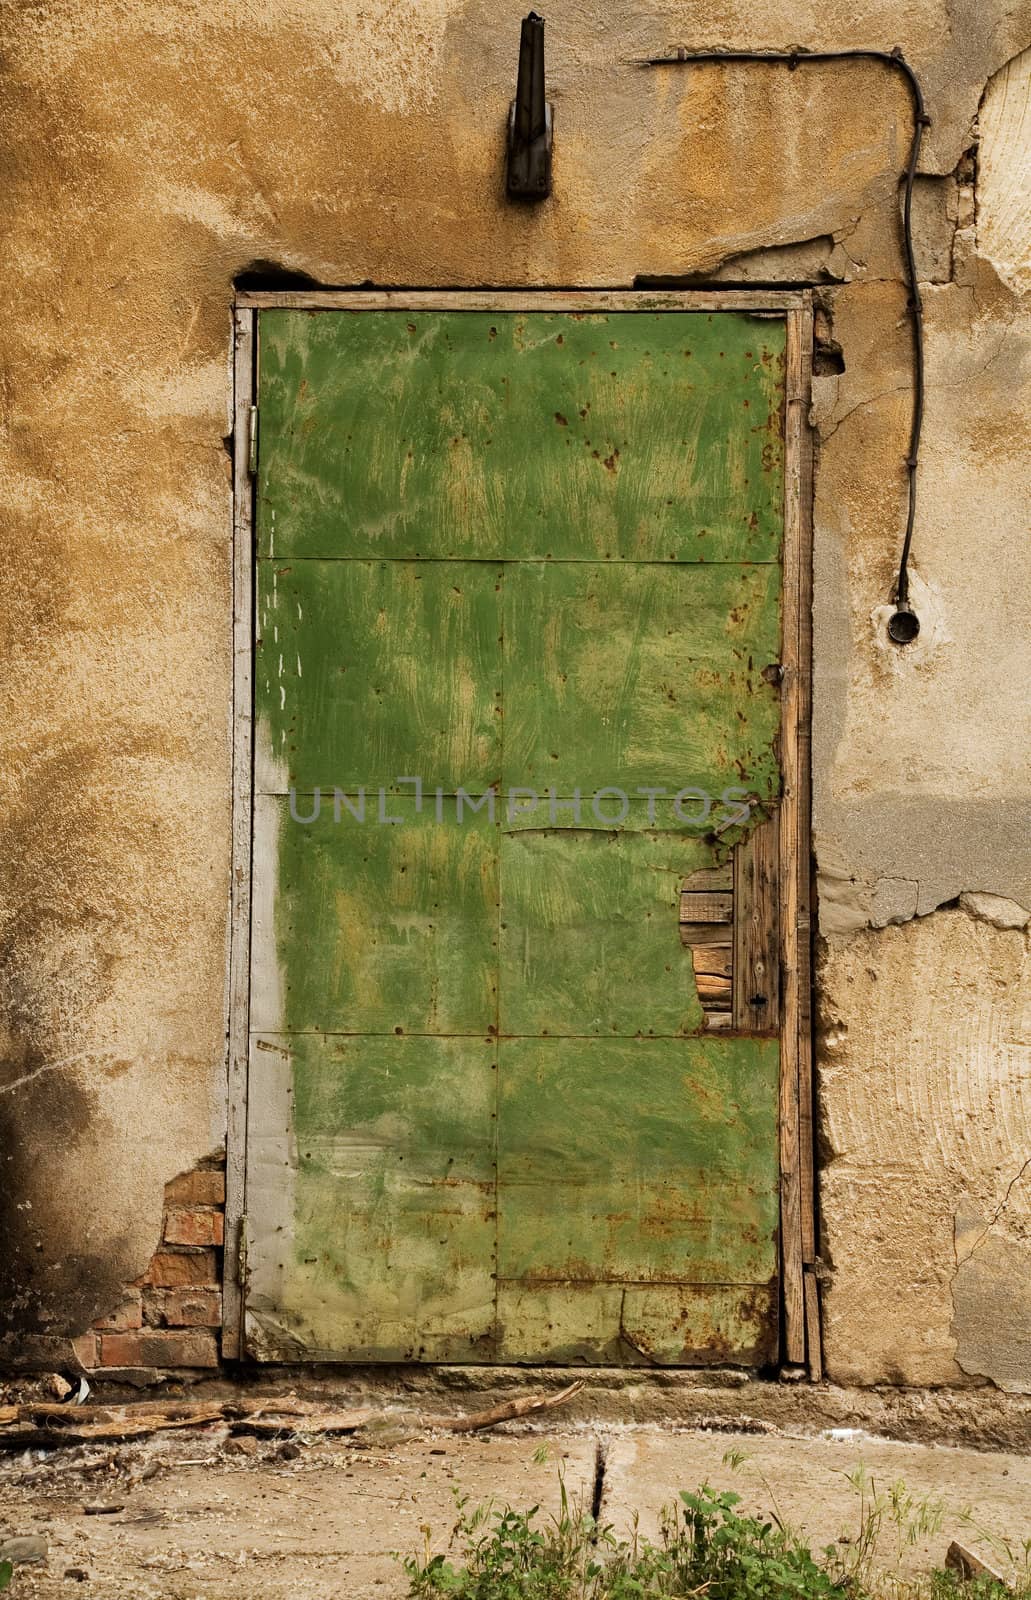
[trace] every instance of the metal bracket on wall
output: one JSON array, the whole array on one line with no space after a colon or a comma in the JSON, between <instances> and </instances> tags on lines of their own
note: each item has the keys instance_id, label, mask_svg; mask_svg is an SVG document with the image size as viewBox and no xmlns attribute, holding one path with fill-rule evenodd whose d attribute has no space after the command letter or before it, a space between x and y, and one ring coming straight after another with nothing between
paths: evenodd
<instances>
[{"instance_id":1,"label":"metal bracket on wall","mask_svg":"<svg viewBox=\"0 0 1031 1600\"><path fill-rule=\"evenodd\" d=\"M508 131L508 160L507 187L509 195L526 199L542 199L550 195L553 134L552 106L545 99L544 19L531 11L522 23L516 97L510 104Z\"/></svg>"}]
</instances>

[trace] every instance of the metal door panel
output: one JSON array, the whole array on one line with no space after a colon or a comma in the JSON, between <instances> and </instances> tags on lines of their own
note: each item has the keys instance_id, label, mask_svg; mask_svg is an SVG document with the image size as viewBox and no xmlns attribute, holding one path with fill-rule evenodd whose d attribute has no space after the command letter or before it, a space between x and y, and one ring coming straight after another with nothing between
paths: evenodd
<instances>
[{"instance_id":1,"label":"metal door panel","mask_svg":"<svg viewBox=\"0 0 1031 1600\"><path fill-rule=\"evenodd\" d=\"M743 784L763 801L779 793L779 773L773 744L779 721L779 696L761 672L779 657L779 568L767 565L667 566L648 564L607 567L580 562L565 564L518 563L506 568L504 584L504 783L555 789L562 796L616 786L634 796L639 788L656 787L675 794L686 786L699 788L716 802L726 787Z\"/></svg>"},{"instance_id":2,"label":"metal door panel","mask_svg":"<svg viewBox=\"0 0 1031 1600\"><path fill-rule=\"evenodd\" d=\"M261 438L258 517L259 550L263 555L708 562L778 560L783 522L783 322L733 314L406 312L334 313L274 310L261 313Z\"/></svg>"},{"instance_id":3,"label":"metal door panel","mask_svg":"<svg viewBox=\"0 0 1031 1600\"><path fill-rule=\"evenodd\" d=\"M261 311L258 386L256 725L247 1180L246 1347L260 1359L625 1361L762 1364L777 1350L778 1040L733 1034L728 999L714 1010L700 988L715 955L703 928L681 943L683 885L730 877L731 853L780 802L781 543L784 524L784 321L726 312Z\"/></svg>"},{"instance_id":4,"label":"metal door panel","mask_svg":"<svg viewBox=\"0 0 1031 1600\"><path fill-rule=\"evenodd\" d=\"M344 1352L354 1360L471 1360L493 1352L495 1308L495 1054L491 1041L451 1038L359 1037L291 1033L253 1036L250 1071L255 1115L249 1134L248 1214L249 1244L248 1339L258 1359L330 1359Z\"/></svg>"},{"instance_id":5,"label":"metal door panel","mask_svg":"<svg viewBox=\"0 0 1031 1600\"><path fill-rule=\"evenodd\" d=\"M398 788L397 779L414 771L428 787L439 785L452 794L460 783L479 793L500 777L500 696L501 568L492 563L331 561L282 558L258 563L258 636L255 693L259 731L258 780L264 790L376 787Z\"/></svg>"},{"instance_id":6,"label":"metal door panel","mask_svg":"<svg viewBox=\"0 0 1031 1600\"><path fill-rule=\"evenodd\" d=\"M257 965L252 992L252 1025L256 1029L370 1034L486 1035L497 1024L498 834L484 813L464 814L459 824L452 805L438 823L432 808L418 809L414 796L391 795L383 810L393 821L380 823L378 794L341 796L298 795L292 804L286 796L258 796L255 807L255 857L259 870L274 874L276 889L271 929L260 924L255 937ZM275 970L276 982L265 981L260 974ZM353 815L361 803L364 821Z\"/></svg>"}]
</instances>

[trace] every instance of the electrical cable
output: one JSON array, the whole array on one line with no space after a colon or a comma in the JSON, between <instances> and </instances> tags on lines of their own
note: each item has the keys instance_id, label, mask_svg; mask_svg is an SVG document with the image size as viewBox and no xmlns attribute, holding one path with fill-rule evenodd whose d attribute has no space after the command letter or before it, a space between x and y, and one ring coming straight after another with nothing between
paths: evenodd
<instances>
[{"instance_id":1,"label":"electrical cable","mask_svg":"<svg viewBox=\"0 0 1031 1600\"><path fill-rule=\"evenodd\" d=\"M903 73L913 100L913 131L905 173L901 231L913 342L913 397L909 448L905 463L908 476L908 504L906 525L893 597L896 609L888 624L889 635L897 645L912 642L919 634L919 620L909 604L909 560L916 513L918 465L923 423L925 392L925 344L923 316L912 237L912 200L924 129L930 126L920 80L898 46L889 52L867 49L816 51L800 48L788 51L678 50L674 55L646 58L637 64L647 68L736 61L786 64L792 72L802 63L827 62L861 59L878 61Z\"/></svg>"}]
</instances>

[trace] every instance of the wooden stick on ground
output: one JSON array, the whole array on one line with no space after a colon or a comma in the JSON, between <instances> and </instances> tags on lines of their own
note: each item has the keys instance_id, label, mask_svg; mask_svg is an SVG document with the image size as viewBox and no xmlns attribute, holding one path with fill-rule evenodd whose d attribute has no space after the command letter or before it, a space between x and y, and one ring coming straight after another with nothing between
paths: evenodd
<instances>
[{"instance_id":1,"label":"wooden stick on ground","mask_svg":"<svg viewBox=\"0 0 1031 1600\"><path fill-rule=\"evenodd\" d=\"M478 1431L529 1414L561 1405L581 1391L584 1386L582 1380L577 1380L555 1394L517 1399L484 1411L456 1417L440 1416L425 1416L420 1419L421 1425L456 1432Z\"/></svg>"}]
</instances>

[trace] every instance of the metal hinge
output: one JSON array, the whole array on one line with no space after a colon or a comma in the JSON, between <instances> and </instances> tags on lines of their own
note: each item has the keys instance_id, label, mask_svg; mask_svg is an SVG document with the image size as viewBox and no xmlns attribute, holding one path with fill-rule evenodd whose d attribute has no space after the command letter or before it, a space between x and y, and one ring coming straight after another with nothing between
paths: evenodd
<instances>
[{"instance_id":1,"label":"metal hinge","mask_svg":"<svg viewBox=\"0 0 1031 1600\"><path fill-rule=\"evenodd\" d=\"M242 1288L246 1288L247 1274L247 1215L242 1213L238 1225L236 1274L238 1283Z\"/></svg>"},{"instance_id":2,"label":"metal hinge","mask_svg":"<svg viewBox=\"0 0 1031 1600\"><path fill-rule=\"evenodd\" d=\"M258 467L258 406L251 406L248 413L247 424L247 469L250 476L256 476Z\"/></svg>"}]
</instances>

